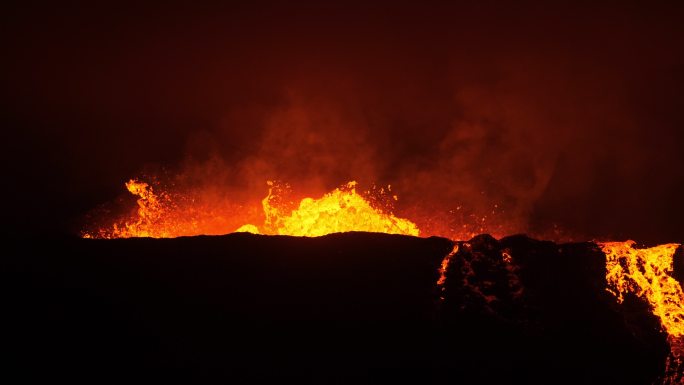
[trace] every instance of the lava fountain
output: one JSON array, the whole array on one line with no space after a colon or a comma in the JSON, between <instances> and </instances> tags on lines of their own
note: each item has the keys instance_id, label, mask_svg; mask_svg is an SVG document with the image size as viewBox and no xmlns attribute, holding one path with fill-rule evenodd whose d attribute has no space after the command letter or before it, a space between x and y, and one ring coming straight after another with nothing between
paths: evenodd
<instances>
[{"instance_id":1,"label":"lava fountain","mask_svg":"<svg viewBox=\"0 0 684 385\"><path fill-rule=\"evenodd\" d=\"M374 198L369 190L364 196L357 192L357 183L352 181L318 198L305 198L295 207L284 199L286 186L269 180L268 195L261 201L263 210L264 221L262 225L246 224L240 226L233 232L247 232L271 235L318 236L342 232L359 231L419 236L421 230L410 220L396 217L388 208L384 209L370 202L389 197L394 200L398 199L396 195L391 195L391 186L377 190ZM183 236L202 235L210 233L192 214L202 208L180 206L167 191L158 192L148 183L132 179L126 183L127 190L137 197L138 210L130 216L116 221L110 226L82 233L85 238L119 238L142 237L165 238ZM223 233L232 232L225 229Z\"/></svg>"}]
</instances>

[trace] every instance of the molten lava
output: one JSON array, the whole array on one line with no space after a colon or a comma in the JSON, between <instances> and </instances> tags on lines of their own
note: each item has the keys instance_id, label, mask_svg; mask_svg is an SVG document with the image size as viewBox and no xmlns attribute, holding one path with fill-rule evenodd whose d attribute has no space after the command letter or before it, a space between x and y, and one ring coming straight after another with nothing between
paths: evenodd
<instances>
[{"instance_id":1,"label":"molten lava","mask_svg":"<svg viewBox=\"0 0 684 385\"><path fill-rule=\"evenodd\" d=\"M652 308L654 315L658 316L664 329L673 337L680 337L684 335L684 293L679 282L671 276L673 269L673 257L679 244L665 244L654 247L641 249L634 248L635 241L627 241L625 242L609 242L600 244L606 256L606 263L608 291L615 295L620 303L624 301L624 294L632 293L647 300Z\"/></svg>"},{"instance_id":2,"label":"molten lava","mask_svg":"<svg viewBox=\"0 0 684 385\"><path fill-rule=\"evenodd\" d=\"M303 198L297 207L291 210L283 203L282 190L279 185L269 181L269 194L261 201L265 219L262 226L247 224L241 226L234 232L245 232L278 235L307 236L312 237L341 232L360 231L419 236L420 232L416 224L406 219L399 218L371 204L370 200L356 192L356 182L350 182L317 199L311 198ZM196 220L189 216L189 209L181 209L167 192L156 193L149 184L131 179L126 185L129 192L138 197L138 210L132 217L114 224L110 227L82 234L87 238L113 238L146 237L160 238L206 234ZM224 228L223 233L231 232L229 228Z\"/></svg>"},{"instance_id":3,"label":"molten lava","mask_svg":"<svg viewBox=\"0 0 684 385\"><path fill-rule=\"evenodd\" d=\"M126 183L127 190L133 195L137 197L137 209L111 222L84 231L82 235L86 238L103 238L107 239L116 238L142 237L165 238L184 236L226 234L226 230L239 226L240 221L244 222L255 217L253 210L249 210L228 200L208 194L204 196L196 196L165 189L137 180L131 180ZM240 212L240 216L232 215Z\"/></svg>"},{"instance_id":4,"label":"molten lava","mask_svg":"<svg viewBox=\"0 0 684 385\"><path fill-rule=\"evenodd\" d=\"M440 291L440 300L444 300L443 293L445 289L446 277L447 270L452 258L458 253L459 247L458 243L455 243L453 247L451 252L444 257L438 270L439 274L439 277L436 284Z\"/></svg>"},{"instance_id":5,"label":"molten lava","mask_svg":"<svg viewBox=\"0 0 684 385\"><path fill-rule=\"evenodd\" d=\"M684 292L679 282L671 276L673 269L673 258L679 244L665 244L654 247L641 249L634 248L635 241L630 240L623 242L609 242L599 244L606 256L606 266L607 290L616 296L619 303L623 302L625 293L632 293L639 297L644 298L650 305L652 313L659 318L663 328L668 334L668 340L670 347L670 354L667 360L663 383L673 384L682 382L681 369L684 362Z\"/></svg>"},{"instance_id":6,"label":"molten lava","mask_svg":"<svg viewBox=\"0 0 684 385\"><path fill-rule=\"evenodd\" d=\"M122 223L114 223L111 230L103 229L94 234L88 233L84 233L84 237L89 238L97 237L104 238L154 237L159 238L177 236L178 232L177 224L169 222L166 216L170 202L169 196L165 193L155 194L153 187L146 183L131 179L125 184L128 191L132 194L139 197L137 201L138 206L137 215L133 220L125 221Z\"/></svg>"},{"instance_id":7,"label":"molten lava","mask_svg":"<svg viewBox=\"0 0 684 385\"><path fill-rule=\"evenodd\" d=\"M410 235L419 236L419 229L414 223L406 219L398 218L391 214L374 207L363 197L356 192L356 182L352 181L318 199L304 198L296 209L288 213L276 204L278 197L273 194L273 183L269 181L269 194L262 202L265 215L264 232L268 234L315 237L333 233L359 231ZM250 224L240 228L245 231Z\"/></svg>"}]
</instances>

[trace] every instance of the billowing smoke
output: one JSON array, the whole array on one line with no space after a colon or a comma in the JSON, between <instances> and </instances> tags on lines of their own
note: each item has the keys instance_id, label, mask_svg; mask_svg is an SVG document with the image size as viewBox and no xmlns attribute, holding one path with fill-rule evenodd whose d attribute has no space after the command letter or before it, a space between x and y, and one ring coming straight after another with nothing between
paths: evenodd
<instances>
[{"instance_id":1,"label":"billowing smoke","mask_svg":"<svg viewBox=\"0 0 684 385\"><path fill-rule=\"evenodd\" d=\"M17 91L7 98L13 121L19 143L30 143L34 131L49 145L16 179L27 182L48 163L53 170L40 190L71 211L61 212L48 204L47 211L77 218L92 205L116 197L128 177L168 174L174 185L217 209L242 205L256 211L270 179L289 183L296 196L317 196L352 179L365 188L390 185L399 197L395 212L417 222L426 234L495 233L530 232L544 236L619 237L667 240L684 235L675 225L684 211L676 192L684 182L680 151L684 139L681 132L682 53L674 47L683 38L678 8L585 7L569 5L552 9L521 5L503 7L495 5L382 7L346 5L260 5L218 9L138 9L132 15L124 10L15 10L13 26L18 31L10 48L16 55L7 89ZM30 31L20 26L31 19L44 27ZM17 200L35 201L34 196L17 195Z\"/></svg>"}]
</instances>

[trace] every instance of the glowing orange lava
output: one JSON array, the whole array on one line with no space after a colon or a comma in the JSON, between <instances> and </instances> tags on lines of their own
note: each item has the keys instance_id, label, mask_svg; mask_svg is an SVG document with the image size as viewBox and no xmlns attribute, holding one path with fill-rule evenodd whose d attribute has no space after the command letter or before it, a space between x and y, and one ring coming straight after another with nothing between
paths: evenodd
<instances>
[{"instance_id":1,"label":"glowing orange lava","mask_svg":"<svg viewBox=\"0 0 684 385\"><path fill-rule=\"evenodd\" d=\"M647 300L651 306L654 314L659 317L663 327L670 336L677 337L684 335L684 293L680 284L671 275L673 268L673 257L679 244L665 244L654 247L641 249L634 248L635 241L627 241L625 242L609 242L600 244L606 256L606 275L608 286L607 290L616 296L619 302L624 301L624 294L630 292Z\"/></svg>"},{"instance_id":2,"label":"glowing orange lava","mask_svg":"<svg viewBox=\"0 0 684 385\"><path fill-rule=\"evenodd\" d=\"M372 205L369 200L356 192L356 182L352 181L319 198L303 198L297 208L290 210L282 203L274 182L268 182L269 190L268 195L261 201L265 219L263 225L244 224L233 231L276 235L308 236L312 237L341 232L360 231L419 236L420 232L416 224L406 219L399 218ZM133 217L94 232L83 233L85 238L113 238L146 237L160 238L204 234L195 222L183 215L167 193L157 194L149 184L131 179L126 185L129 192L137 196L138 211ZM229 228L225 228L223 233L234 232Z\"/></svg>"},{"instance_id":3,"label":"glowing orange lava","mask_svg":"<svg viewBox=\"0 0 684 385\"><path fill-rule=\"evenodd\" d=\"M171 237L177 233L177 226L173 223L169 223L166 217L167 207L169 200L168 195L164 193L157 195L149 184L131 179L125 184L128 191L132 194L139 197L137 201L138 206L137 215L133 220L126 221L122 223L114 223L111 229L102 229L95 233L85 233L83 237L90 238L96 237L103 238L156 237L154 238Z\"/></svg>"},{"instance_id":4,"label":"glowing orange lava","mask_svg":"<svg viewBox=\"0 0 684 385\"><path fill-rule=\"evenodd\" d=\"M438 270L439 274L439 277L436 284L440 290L440 299L444 301L444 296L442 295L445 289L446 277L447 270L452 258L458 253L459 247L458 243L455 243L453 247L451 252L444 257Z\"/></svg>"},{"instance_id":5,"label":"glowing orange lava","mask_svg":"<svg viewBox=\"0 0 684 385\"><path fill-rule=\"evenodd\" d=\"M630 240L623 242L608 242L599 244L606 256L606 266L607 290L613 294L621 304L624 300L624 294L631 292L649 302L653 314L658 317L663 328L667 332L670 348L670 354L667 359L663 383L681 383L680 369L684 361L684 293L679 282L672 277L674 256L679 244L665 244L649 248L638 249L634 247L635 242Z\"/></svg>"},{"instance_id":6,"label":"glowing orange lava","mask_svg":"<svg viewBox=\"0 0 684 385\"><path fill-rule=\"evenodd\" d=\"M418 236L420 232L417 226L412 222L406 219L398 218L391 214L374 207L363 197L356 192L356 182L352 181L318 199L304 198L296 209L290 212L284 211L273 202L278 198L273 195L273 183L269 182L270 187L268 196L262 201L263 208L266 218L263 228L264 233L271 234L314 237L334 233L354 231L359 231L411 235ZM246 231L249 225L239 228Z\"/></svg>"}]
</instances>

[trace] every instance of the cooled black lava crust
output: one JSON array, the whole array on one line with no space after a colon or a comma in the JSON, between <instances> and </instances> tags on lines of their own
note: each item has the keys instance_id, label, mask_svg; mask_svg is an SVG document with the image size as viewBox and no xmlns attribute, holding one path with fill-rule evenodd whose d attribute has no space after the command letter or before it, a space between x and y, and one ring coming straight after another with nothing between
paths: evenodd
<instances>
[{"instance_id":1,"label":"cooled black lava crust","mask_svg":"<svg viewBox=\"0 0 684 385\"><path fill-rule=\"evenodd\" d=\"M662 372L669 347L657 321L644 302L631 297L621 306L605 289L605 257L594 243L558 244L517 236L496 240L486 234L458 244L458 253L452 258L443 289L436 285L442 260L455 245L448 239L362 233L345 233L313 238L237 234L166 239L95 240L70 238L12 240L3 255L0 281L3 324L1 348L5 353L0 375L13 383L33 383L45 380L90 383L152 382L157 383L459 383L556 383L647 384L655 381Z\"/></svg>"}]
</instances>

